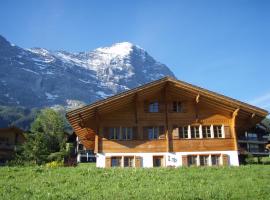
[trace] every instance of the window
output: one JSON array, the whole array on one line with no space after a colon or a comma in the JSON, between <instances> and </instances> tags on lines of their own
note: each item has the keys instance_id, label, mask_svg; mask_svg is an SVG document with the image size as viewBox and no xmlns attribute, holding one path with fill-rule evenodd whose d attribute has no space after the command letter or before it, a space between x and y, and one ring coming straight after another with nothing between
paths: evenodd
<instances>
[{"instance_id":1,"label":"window","mask_svg":"<svg viewBox=\"0 0 270 200\"><path fill-rule=\"evenodd\" d=\"M209 156L207 155L200 155L200 166L207 166L208 164Z\"/></svg>"},{"instance_id":2,"label":"window","mask_svg":"<svg viewBox=\"0 0 270 200\"><path fill-rule=\"evenodd\" d=\"M121 157L112 157L111 160L111 167L120 167L121 165L121 159L122 161Z\"/></svg>"},{"instance_id":3,"label":"window","mask_svg":"<svg viewBox=\"0 0 270 200\"><path fill-rule=\"evenodd\" d=\"M220 125L217 126L216 124L214 127L213 125L214 133L214 138L222 138L222 126Z\"/></svg>"},{"instance_id":4,"label":"window","mask_svg":"<svg viewBox=\"0 0 270 200\"><path fill-rule=\"evenodd\" d=\"M211 138L211 126L202 126L202 130L203 138Z\"/></svg>"},{"instance_id":5,"label":"window","mask_svg":"<svg viewBox=\"0 0 270 200\"><path fill-rule=\"evenodd\" d=\"M155 102L151 102L149 105L149 112L159 112L159 105L158 101L153 101Z\"/></svg>"},{"instance_id":6,"label":"window","mask_svg":"<svg viewBox=\"0 0 270 200\"><path fill-rule=\"evenodd\" d=\"M124 167L133 167L134 165L134 158L132 157L124 157Z\"/></svg>"},{"instance_id":7,"label":"window","mask_svg":"<svg viewBox=\"0 0 270 200\"><path fill-rule=\"evenodd\" d=\"M249 146L249 152L259 152L259 145L257 144L248 144Z\"/></svg>"},{"instance_id":8,"label":"window","mask_svg":"<svg viewBox=\"0 0 270 200\"><path fill-rule=\"evenodd\" d=\"M179 134L180 138L188 138L188 126L183 126L185 127L179 127Z\"/></svg>"},{"instance_id":9,"label":"window","mask_svg":"<svg viewBox=\"0 0 270 200\"><path fill-rule=\"evenodd\" d=\"M159 127L150 127L146 130L148 130L148 137L150 140L157 139L158 139L159 135Z\"/></svg>"},{"instance_id":10,"label":"window","mask_svg":"<svg viewBox=\"0 0 270 200\"><path fill-rule=\"evenodd\" d=\"M197 155L192 156L194 155L189 155L188 158L188 166L197 166Z\"/></svg>"},{"instance_id":11,"label":"window","mask_svg":"<svg viewBox=\"0 0 270 200\"><path fill-rule=\"evenodd\" d=\"M109 128L109 138L113 140L119 140L120 138L120 128L118 127L114 127L116 128Z\"/></svg>"},{"instance_id":12,"label":"window","mask_svg":"<svg viewBox=\"0 0 270 200\"><path fill-rule=\"evenodd\" d=\"M211 158L212 166L219 166L220 164L220 156L218 155L211 155Z\"/></svg>"},{"instance_id":13,"label":"window","mask_svg":"<svg viewBox=\"0 0 270 200\"><path fill-rule=\"evenodd\" d=\"M173 101L173 110L172 108L173 112L182 112L182 103L178 101Z\"/></svg>"},{"instance_id":14,"label":"window","mask_svg":"<svg viewBox=\"0 0 270 200\"><path fill-rule=\"evenodd\" d=\"M200 130L199 132L199 126L191 126L191 138L200 138L200 132L199 134Z\"/></svg>"},{"instance_id":15,"label":"window","mask_svg":"<svg viewBox=\"0 0 270 200\"><path fill-rule=\"evenodd\" d=\"M133 136L133 129L130 127L122 127L122 132L121 133L123 141L124 140L131 140Z\"/></svg>"},{"instance_id":16,"label":"window","mask_svg":"<svg viewBox=\"0 0 270 200\"><path fill-rule=\"evenodd\" d=\"M156 167L160 167L164 164L162 162L163 160L163 156L153 156L153 166Z\"/></svg>"},{"instance_id":17,"label":"window","mask_svg":"<svg viewBox=\"0 0 270 200\"><path fill-rule=\"evenodd\" d=\"M257 140L257 134L255 133L248 133L247 135L247 139L250 140Z\"/></svg>"}]
</instances>

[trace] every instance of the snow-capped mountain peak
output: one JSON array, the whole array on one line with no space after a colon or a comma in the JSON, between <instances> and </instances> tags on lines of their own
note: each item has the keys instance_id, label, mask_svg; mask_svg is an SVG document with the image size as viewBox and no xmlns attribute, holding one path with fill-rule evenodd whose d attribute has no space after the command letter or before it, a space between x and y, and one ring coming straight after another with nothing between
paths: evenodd
<instances>
[{"instance_id":1,"label":"snow-capped mountain peak","mask_svg":"<svg viewBox=\"0 0 270 200\"><path fill-rule=\"evenodd\" d=\"M117 43L113 45L110 47L97 48L96 51L101 53L104 54L109 54L112 56L110 57L115 57L119 56L120 57L124 57L130 54L130 53L133 49L132 48L134 45L132 43L128 42L123 42L121 43Z\"/></svg>"},{"instance_id":2,"label":"snow-capped mountain peak","mask_svg":"<svg viewBox=\"0 0 270 200\"><path fill-rule=\"evenodd\" d=\"M24 49L17 46L11 46L10 43L0 36L0 102L4 105L19 105L27 107L38 107L51 106L57 104L69 106L68 102L78 101L86 103L90 103L99 99L108 97L122 91L127 90L151 81L167 76L175 76L167 66L157 61L144 50L138 46L128 42L116 43L111 46L98 48L89 52L72 53L65 51L52 51L41 48Z\"/></svg>"}]
</instances>

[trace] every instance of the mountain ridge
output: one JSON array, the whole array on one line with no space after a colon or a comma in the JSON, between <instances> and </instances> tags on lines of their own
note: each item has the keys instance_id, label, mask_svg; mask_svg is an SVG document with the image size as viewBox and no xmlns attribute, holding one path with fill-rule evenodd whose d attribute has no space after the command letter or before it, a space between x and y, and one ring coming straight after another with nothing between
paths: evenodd
<instances>
[{"instance_id":1,"label":"mountain ridge","mask_svg":"<svg viewBox=\"0 0 270 200\"><path fill-rule=\"evenodd\" d=\"M62 105L71 109L75 105L87 104L113 95L118 93L141 85L154 80L167 76L175 77L167 66L157 61L142 48L129 42L116 43L108 47L101 47L91 51L74 53L62 50L54 51L38 47L27 49L14 45L0 35L0 105L5 106L22 106L28 108L36 108L49 107L57 105Z\"/></svg>"}]
</instances>

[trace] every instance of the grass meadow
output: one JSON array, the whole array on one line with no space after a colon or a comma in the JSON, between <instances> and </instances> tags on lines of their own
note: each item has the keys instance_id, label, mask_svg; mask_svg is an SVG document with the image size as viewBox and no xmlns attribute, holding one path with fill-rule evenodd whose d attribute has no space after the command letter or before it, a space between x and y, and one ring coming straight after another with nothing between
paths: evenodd
<instances>
[{"instance_id":1,"label":"grass meadow","mask_svg":"<svg viewBox=\"0 0 270 200\"><path fill-rule=\"evenodd\" d=\"M0 200L31 199L123 199L219 199L265 199L270 199L270 165L252 165L237 167L228 167L212 168L208 167L190 168L179 168L175 169L165 168L141 169L123 169L119 168L109 169L98 169L92 164L82 164L77 167L61 167L57 168L35 167L0 167Z\"/></svg>"}]
</instances>

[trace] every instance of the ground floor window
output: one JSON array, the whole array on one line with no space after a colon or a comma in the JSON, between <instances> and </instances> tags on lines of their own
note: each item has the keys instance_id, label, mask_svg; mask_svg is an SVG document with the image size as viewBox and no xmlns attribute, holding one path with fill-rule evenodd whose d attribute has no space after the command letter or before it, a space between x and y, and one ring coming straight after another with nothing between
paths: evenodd
<instances>
[{"instance_id":1,"label":"ground floor window","mask_svg":"<svg viewBox=\"0 0 270 200\"><path fill-rule=\"evenodd\" d=\"M122 158L120 157L112 157L111 160L111 167L120 167L121 165Z\"/></svg>"},{"instance_id":2,"label":"ground floor window","mask_svg":"<svg viewBox=\"0 0 270 200\"><path fill-rule=\"evenodd\" d=\"M188 166L197 166L197 155L189 155L188 158Z\"/></svg>"},{"instance_id":3,"label":"ground floor window","mask_svg":"<svg viewBox=\"0 0 270 200\"><path fill-rule=\"evenodd\" d=\"M211 155L211 158L212 166L219 166L220 164L220 156L218 155Z\"/></svg>"},{"instance_id":4,"label":"ground floor window","mask_svg":"<svg viewBox=\"0 0 270 200\"><path fill-rule=\"evenodd\" d=\"M163 166L163 156L154 156L153 159L153 166L155 167L159 167Z\"/></svg>"},{"instance_id":5,"label":"ground floor window","mask_svg":"<svg viewBox=\"0 0 270 200\"><path fill-rule=\"evenodd\" d=\"M209 155L201 155L199 156L200 158L200 166L208 166Z\"/></svg>"},{"instance_id":6,"label":"ground floor window","mask_svg":"<svg viewBox=\"0 0 270 200\"><path fill-rule=\"evenodd\" d=\"M219 166L220 164L220 155L193 155L188 155L187 158L187 162L188 166L207 166L211 165L214 166ZM211 160L210 157L210 156L211 156Z\"/></svg>"},{"instance_id":7,"label":"ground floor window","mask_svg":"<svg viewBox=\"0 0 270 200\"><path fill-rule=\"evenodd\" d=\"M124 157L124 167L133 167L134 165L134 158L132 157Z\"/></svg>"}]
</instances>

